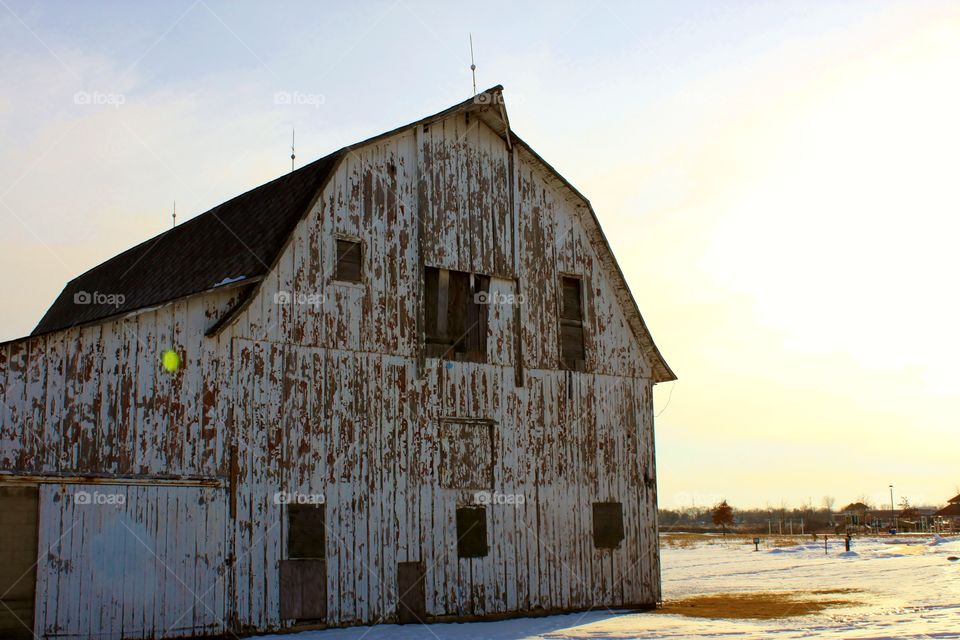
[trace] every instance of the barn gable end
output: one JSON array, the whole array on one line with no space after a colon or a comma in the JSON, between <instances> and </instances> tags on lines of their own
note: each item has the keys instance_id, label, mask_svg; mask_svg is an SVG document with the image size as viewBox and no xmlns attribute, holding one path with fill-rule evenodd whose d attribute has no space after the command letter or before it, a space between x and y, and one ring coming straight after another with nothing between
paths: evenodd
<instances>
[{"instance_id":1,"label":"barn gable end","mask_svg":"<svg viewBox=\"0 0 960 640\"><path fill-rule=\"evenodd\" d=\"M514 348L512 309L491 308L491 319L503 333L491 350L493 362L509 363L530 352L532 366L553 367L558 359L559 331L556 322L560 275L583 275L592 344L590 369L613 373L639 370L656 382L676 379L651 339L589 202L514 134L498 134L507 116L498 88L479 105L469 104L350 148L344 154L316 202L293 233L246 315L238 334L250 338L293 340L307 345L412 355L417 353L420 270L426 266L491 276L494 296L519 296L523 342L521 350ZM366 287L359 287L332 279L335 242L339 237L361 241ZM274 300L289 297L306 302L278 308ZM624 342L624 326L636 344Z\"/></svg>"}]
</instances>

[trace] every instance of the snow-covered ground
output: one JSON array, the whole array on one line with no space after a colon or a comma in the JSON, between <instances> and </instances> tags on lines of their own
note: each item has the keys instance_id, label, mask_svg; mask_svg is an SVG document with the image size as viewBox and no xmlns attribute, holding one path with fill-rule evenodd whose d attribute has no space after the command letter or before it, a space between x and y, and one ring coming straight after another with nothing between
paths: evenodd
<instances>
[{"instance_id":1,"label":"snow-covered ground","mask_svg":"<svg viewBox=\"0 0 960 640\"><path fill-rule=\"evenodd\" d=\"M822 542L755 551L742 540L701 539L687 546L662 549L664 600L699 594L764 591L804 591L830 589L855 589L859 592L829 596L859 601L858 605L829 609L818 614L771 620L709 619L652 613L628 613L601 611L536 618L477 623L363 627L306 632L292 636L261 636L278 640L349 640L468 639L519 640L523 639L592 640L611 638L794 638L960 638L960 561L947 561L949 556L960 556L960 538L902 537L892 538L856 539L852 553L844 554L842 542L835 537L826 555Z\"/></svg>"}]
</instances>

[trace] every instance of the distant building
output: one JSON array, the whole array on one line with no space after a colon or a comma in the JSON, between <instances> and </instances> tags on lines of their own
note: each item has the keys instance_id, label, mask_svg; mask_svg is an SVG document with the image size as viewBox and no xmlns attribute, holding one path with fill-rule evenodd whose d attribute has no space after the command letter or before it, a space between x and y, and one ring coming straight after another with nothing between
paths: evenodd
<instances>
[{"instance_id":1,"label":"distant building","mask_svg":"<svg viewBox=\"0 0 960 640\"><path fill-rule=\"evenodd\" d=\"M861 502L857 502L849 504L842 509L840 514L843 518L847 531L861 531L868 522L868 514L871 510L869 506Z\"/></svg>"},{"instance_id":2,"label":"distant building","mask_svg":"<svg viewBox=\"0 0 960 640\"><path fill-rule=\"evenodd\" d=\"M933 514L938 510L934 507L910 506L900 511L897 517L897 528L899 532L923 532L930 531L933 523L935 519Z\"/></svg>"},{"instance_id":3,"label":"distant building","mask_svg":"<svg viewBox=\"0 0 960 640\"><path fill-rule=\"evenodd\" d=\"M949 500L947 506L937 511L933 514L936 519L939 528L952 531L960 529L960 493L958 495Z\"/></svg>"}]
</instances>

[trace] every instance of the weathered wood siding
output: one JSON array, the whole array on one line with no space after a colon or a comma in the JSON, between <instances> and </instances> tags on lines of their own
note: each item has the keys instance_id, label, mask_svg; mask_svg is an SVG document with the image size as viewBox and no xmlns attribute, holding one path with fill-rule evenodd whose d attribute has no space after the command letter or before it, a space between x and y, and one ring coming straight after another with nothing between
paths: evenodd
<instances>
[{"instance_id":1,"label":"weathered wood siding","mask_svg":"<svg viewBox=\"0 0 960 640\"><path fill-rule=\"evenodd\" d=\"M225 426L231 402L221 396L229 391L230 352L219 339L204 338L204 332L237 299L235 291L194 297L126 318L0 345L0 473L188 477L225 475ZM160 353L167 348L176 348L183 361L179 374L171 375L162 368Z\"/></svg>"},{"instance_id":2,"label":"weathered wood siding","mask_svg":"<svg viewBox=\"0 0 960 640\"><path fill-rule=\"evenodd\" d=\"M226 489L139 488L124 514L77 511L57 497L58 485L44 485L40 548L80 544L119 522L134 523L163 560L197 567L171 598L203 593L215 571L222 599L209 607L231 630L273 630L293 623L280 618L280 561L286 558L285 507L274 499L278 491L323 495L326 501L327 623L344 624L389 621L396 616L398 563L423 562L427 613L434 616L648 604L659 600L650 363L636 342L599 256L585 204L532 155L507 144L480 120L462 113L360 146L347 154L247 307L213 339L203 334L237 302L237 290L197 296L123 319L0 345L0 475L218 478ZM213 619L198 611L189 625L169 631L167 615L117 625L116 618L155 610L156 602L119 607L104 580L74 548L41 563L37 631L47 638L80 628L133 637L173 635L211 626ZM490 275L490 294L523 294L522 305L490 305L486 364L423 359L421 310L424 265ZM520 496L523 503L487 505L488 556L457 558L455 508L475 503L475 489L452 489L441 459L469 456L469 442L443 441L446 424L461 421L491 424L491 493ZM575 274L584 280L585 372L560 371L558 316L561 274ZM626 537L617 550L593 548L592 502L622 502ZM337 236L362 242L363 282L346 284L332 279ZM216 546L222 521L225 547L191 554L161 546L172 526ZM179 374L164 373L158 355L171 345L187 358ZM100 600L105 619L73 618L64 610ZM147 580L129 598L160 586ZM78 587L81 576L93 581L85 593Z\"/></svg>"},{"instance_id":3,"label":"weathered wood siding","mask_svg":"<svg viewBox=\"0 0 960 640\"><path fill-rule=\"evenodd\" d=\"M11 476L62 476L73 484L40 484L40 529L34 633L40 638L150 638L209 634L223 631L226 618L227 554L228 546L225 491L206 488L126 486L124 482L163 478L226 478L229 452L227 423L232 400L227 371L232 371L229 349L221 349L220 340L203 337L206 329L236 301L236 290L187 299L127 318L0 345L0 483ZM70 498L78 491L123 494L124 505L78 505ZM176 376L163 370L159 353L173 346L184 360ZM117 477L117 485L77 485L77 476Z\"/></svg>"},{"instance_id":4,"label":"weathered wood siding","mask_svg":"<svg viewBox=\"0 0 960 640\"><path fill-rule=\"evenodd\" d=\"M537 608L560 609L652 603L659 599L652 451L643 445L649 428L649 383L626 377L539 370L531 371L526 387L515 387L512 368L477 364L433 365L418 380L415 361L380 354L336 351L275 343L240 341L238 422L246 425L241 434L238 548L255 550L239 560L237 580L241 622L258 627L279 625L279 566L285 538L283 510L273 499L277 492L324 495L327 513L328 621L342 624L394 619L397 602L397 564L422 560L426 567L427 612L432 615L479 615ZM446 489L441 479L440 443L443 420L449 417L493 420L493 493L522 497L523 504L488 505L489 555L483 558L457 558L455 508L476 503L476 490ZM626 537L619 550L597 550L593 548L591 504L602 501L623 502Z\"/></svg>"}]
</instances>

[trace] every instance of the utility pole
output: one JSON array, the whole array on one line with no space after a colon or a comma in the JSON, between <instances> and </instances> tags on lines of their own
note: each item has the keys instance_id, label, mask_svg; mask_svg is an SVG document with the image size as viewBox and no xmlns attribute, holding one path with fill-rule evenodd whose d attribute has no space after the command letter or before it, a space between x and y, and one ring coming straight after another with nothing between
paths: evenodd
<instances>
[{"instance_id":1,"label":"utility pole","mask_svg":"<svg viewBox=\"0 0 960 640\"><path fill-rule=\"evenodd\" d=\"M891 526L894 531L896 530L896 519L894 503L893 490L893 486L891 483L889 486L890 492L891 514L891 520L892 524Z\"/></svg>"}]
</instances>

